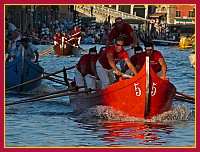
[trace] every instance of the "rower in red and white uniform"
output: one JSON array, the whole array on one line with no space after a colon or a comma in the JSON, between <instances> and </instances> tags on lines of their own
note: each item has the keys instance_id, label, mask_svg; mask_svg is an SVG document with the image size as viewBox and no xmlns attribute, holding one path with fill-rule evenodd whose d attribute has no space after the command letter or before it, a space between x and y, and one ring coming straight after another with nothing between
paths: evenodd
<instances>
[{"instance_id":1,"label":"rower in red and white uniform","mask_svg":"<svg viewBox=\"0 0 200 152\"><path fill-rule=\"evenodd\" d=\"M81 35L81 31L78 27L74 26L74 28L71 34L71 40L72 38L71 44L73 44L75 46L79 46L80 45Z\"/></svg>"},{"instance_id":2,"label":"rower in red and white uniform","mask_svg":"<svg viewBox=\"0 0 200 152\"><path fill-rule=\"evenodd\" d=\"M127 53L123 48L124 42L122 37L118 37L120 38L116 38L116 43L112 46L108 47L104 52L102 52L96 65L97 71L97 73L101 81L102 88L105 88L112 84L114 81L114 75L116 74L117 75L121 76L122 74L116 65L119 60L121 59L125 60L125 61L132 72L133 72L136 76L137 72L135 68L132 64L129 58ZM113 73L115 70L115 74L114 73Z\"/></svg>"},{"instance_id":3,"label":"rower in red and white uniform","mask_svg":"<svg viewBox=\"0 0 200 152\"><path fill-rule=\"evenodd\" d=\"M113 29L111 31L109 35L108 40L106 44L106 47L110 46L110 45L114 39L115 40L118 37L123 37L124 41L124 50L126 50L129 56L130 57L134 55L134 50L133 50L138 44L138 42L136 34L132 27L129 24L125 23L124 23L123 19L121 17L117 17L115 20L115 25ZM125 63L124 62L120 62L121 69L123 67Z\"/></svg>"},{"instance_id":4,"label":"rower in red and white uniform","mask_svg":"<svg viewBox=\"0 0 200 152\"><path fill-rule=\"evenodd\" d=\"M62 36L60 32L58 32L58 33L54 35L54 45L59 44L63 43L62 42Z\"/></svg>"},{"instance_id":5,"label":"rower in red and white uniform","mask_svg":"<svg viewBox=\"0 0 200 152\"><path fill-rule=\"evenodd\" d=\"M86 54L81 57L77 65L76 64L75 73L75 77L76 85L79 86L83 86L87 85L87 88L91 88L92 89L96 88L96 80L99 80L99 78L96 71L96 63L99 56L97 53L96 47L92 47L94 48L90 48L89 53L90 54Z\"/></svg>"},{"instance_id":6,"label":"rower in red and white uniform","mask_svg":"<svg viewBox=\"0 0 200 152\"><path fill-rule=\"evenodd\" d=\"M163 56L162 55L160 51L156 50L154 50L154 47L153 42L146 42L145 44L144 42L145 48L145 52L142 53L138 59L138 61L136 67L136 68L140 70L144 64L146 59L146 56L149 56L150 64L154 71L161 78L165 80L166 78L166 76L167 66Z\"/></svg>"}]
</instances>

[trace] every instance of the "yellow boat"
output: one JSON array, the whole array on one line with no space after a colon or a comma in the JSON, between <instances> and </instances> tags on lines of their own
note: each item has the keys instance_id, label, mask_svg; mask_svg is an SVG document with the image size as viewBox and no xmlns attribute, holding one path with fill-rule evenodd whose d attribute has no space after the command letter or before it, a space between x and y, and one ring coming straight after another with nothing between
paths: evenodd
<instances>
[{"instance_id":1,"label":"yellow boat","mask_svg":"<svg viewBox=\"0 0 200 152\"><path fill-rule=\"evenodd\" d=\"M188 49L192 48L192 46L195 40L195 34L191 37L181 37L180 40L179 45L180 49Z\"/></svg>"}]
</instances>

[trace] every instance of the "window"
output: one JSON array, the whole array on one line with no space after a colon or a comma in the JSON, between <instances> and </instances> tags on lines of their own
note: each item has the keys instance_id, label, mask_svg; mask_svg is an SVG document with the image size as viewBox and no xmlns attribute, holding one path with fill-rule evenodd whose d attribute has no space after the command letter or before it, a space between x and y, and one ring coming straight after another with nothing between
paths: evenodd
<instances>
[{"instance_id":1,"label":"window","mask_svg":"<svg viewBox=\"0 0 200 152\"><path fill-rule=\"evenodd\" d=\"M194 13L192 9L191 11L190 9L188 17L194 17Z\"/></svg>"},{"instance_id":2,"label":"window","mask_svg":"<svg viewBox=\"0 0 200 152\"><path fill-rule=\"evenodd\" d=\"M176 17L180 17L180 11L176 11Z\"/></svg>"},{"instance_id":3,"label":"window","mask_svg":"<svg viewBox=\"0 0 200 152\"><path fill-rule=\"evenodd\" d=\"M163 12L167 11L165 7L162 7L161 11Z\"/></svg>"}]
</instances>

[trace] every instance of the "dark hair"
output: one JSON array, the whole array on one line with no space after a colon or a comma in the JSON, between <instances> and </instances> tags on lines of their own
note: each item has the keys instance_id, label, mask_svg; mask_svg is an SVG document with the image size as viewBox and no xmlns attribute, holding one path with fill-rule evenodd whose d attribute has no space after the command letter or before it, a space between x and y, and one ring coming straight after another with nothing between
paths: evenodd
<instances>
[{"instance_id":1,"label":"dark hair","mask_svg":"<svg viewBox=\"0 0 200 152\"><path fill-rule=\"evenodd\" d=\"M21 40L17 40L16 42L21 42Z\"/></svg>"},{"instance_id":2,"label":"dark hair","mask_svg":"<svg viewBox=\"0 0 200 152\"><path fill-rule=\"evenodd\" d=\"M89 49L89 54L90 54L93 53L91 54L96 53L97 54L96 46Z\"/></svg>"},{"instance_id":3,"label":"dark hair","mask_svg":"<svg viewBox=\"0 0 200 152\"><path fill-rule=\"evenodd\" d=\"M120 36L116 38L116 42L119 41L124 41L123 37Z\"/></svg>"},{"instance_id":4,"label":"dark hair","mask_svg":"<svg viewBox=\"0 0 200 152\"><path fill-rule=\"evenodd\" d=\"M142 50L144 49L140 46L136 46L138 47L135 47L134 51L137 51Z\"/></svg>"},{"instance_id":5,"label":"dark hair","mask_svg":"<svg viewBox=\"0 0 200 152\"><path fill-rule=\"evenodd\" d=\"M107 47L101 47L99 53L100 55L105 52L106 48Z\"/></svg>"},{"instance_id":6,"label":"dark hair","mask_svg":"<svg viewBox=\"0 0 200 152\"><path fill-rule=\"evenodd\" d=\"M145 48L148 47L153 47L154 45L152 41L148 41L144 43Z\"/></svg>"},{"instance_id":7,"label":"dark hair","mask_svg":"<svg viewBox=\"0 0 200 152\"><path fill-rule=\"evenodd\" d=\"M29 39L25 37L26 38L22 38L21 40L22 44L24 42L28 42L29 40Z\"/></svg>"}]
</instances>

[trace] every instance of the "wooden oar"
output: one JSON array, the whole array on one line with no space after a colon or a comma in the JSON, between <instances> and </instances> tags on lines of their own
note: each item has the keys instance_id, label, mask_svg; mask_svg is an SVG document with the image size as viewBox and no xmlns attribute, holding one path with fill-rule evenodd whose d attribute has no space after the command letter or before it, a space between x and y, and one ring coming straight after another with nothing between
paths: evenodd
<instances>
[{"instance_id":1,"label":"wooden oar","mask_svg":"<svg viewBox=\"0 0 200 152\"><path fill-rule=\"evenodd\" d=\"M63 68L62 70L57 71L53 73L49 74L45 76L40 77L26 82L20 84L6 89L5 91L12 90L13 89L21 86L24 85L35 82L36 81L38 81L44 78L46 78L53 75L57 74L61 72L63 72ZM72 67L67 68L64 70L68 70L73 68L76 66L72 66Z\"/></svg>"},{"instance_id":2,"label":"wooden oar","mask_svg":"<svg viewBox=\"0 0 200 152\"><path fill-rule=\"evenodd\" d=\"M195 104L195 102L191 100L184 98L180 96L177 96L176 94L175 99L176 99L181 101L190 103Z\"/></svg>"},{"instance_id":3,"label":"wooden oar","mask_svg":"<svg viewBox=\"0 0 200 152\"><path fill-rule=\"evenodd\" d=\"M88 52L79 46L77 48L84 52L84 53L89 54L89 52ZM69 44L74 47L76 46L73 46L70 42Z\"/></svg>"},{"instance_id":4,"label":"wooden oar","mask_svg":"<svg viewBox=\"0 0 200 152\"><path fill-rule=\"evenodd\" d=\"M52 46L45 50L39 53L40 57L41 56L52 51L52 49L54 46L53 44Z\"/></svg>"},{"instance_id":5,"label":"wooden oar","mask_svg":"<svg viewBox=\"0 0 200 152\"><path fill-rule=\"evenodd\" d=\"M122 72L120 76L126 78L132 78L133 76L123 73ZM114 70L113 72L115 74L116 74Z\"/></svg>"},{"instance_id":6,"label":"wooden oar","mask_svg":"<svg viewBox=\"0 0 200 152\"><path fill-rule=\"evenodd\" d=\"M79 46L77 46L78 48L79 49L86 53L86 54L90 53L88 52ZM74 46L68 41L66 41L68 44L74 47L76 46Z\"/></svg>"},{"instance_id":7,"label":"wooden oar","mask_svg":"<svg viewBox=\"0 0 200 152\"><path fill-rule=\"evenodd\" d=\"M88 52L79 46L77 47L85 53L88 54L90 53Z\"/></svg>"},{"instance_id":8,"label":"wooden oar","mask_svg":"<svg viewBox=\"0 0 200 152\"><path fill-rule=\"evenodd\" d=\"M66 85L64 81L50 77L45 78L47 79L57 83L64 85Z\"/></svg>"},{"instance_id":9,"label":"wooden oar","mask_svg":"<svg viewBox=\"0 0 200 152\"><path fill-rule=\"evenodd\" d=\"M64 77L59 75L56 75L56 74L52 76L60 78L64 79ZM73 81L75 80L73 79L67 78L68 80ZM51 73L45 72L43 73L47 74L49 74Z\"/></svg>"},{"instance_id":10,"label":"wooden oar","mask_svg":"<svg viewBox=\"0 0 200 152\"><path fill-rule=\"evenodd\" d=\"M185 94L181 92L179 92L177 91L176 93L185 97L192 100L195 100L195 98L186 94Z\"/></svg>"},{"instance_id":11,"label":"wooden oar","mask_svg":"<svg viewBox=\"0 0 200 152\"><path fill-rule=\"evenodd\" d=\"M60 97L65 96L73 95L77 94L86 93L90 92L92 90L79 91L69 92L71 93L67 92L65 91L67 90L62 90L55 93L54 91L54 94L52 94L51 93L48 95L43 96L39 97L39 96L37 97L23 100L11 103L5 104L5 106L14 105L22 103L25 103L39 101L49 99ZM66 92L67 93L62 93L62 92ZM55 94L59 94L57 95L53 95ZM63 94L60 94L61 93Z\"/></svg>"},{"instance_id":12,"label":"wooden oar","mask_svg":"<svg viewBox=\"0 0 200 152\"><path fill-rule=\"evenodd\" d=\"M73 89L64 89L64 90L56 91L51 93L48 93L43 95L40 95L35 97L29 98L29 99L24 99L24 100L17 101L12 103L5 104L7 107L8 105L14 105L14 104L25 103L26 101L34 100L34 99L41 98L41 97L49 96L49 95L53 95L53 94L59 94L59 93L66 92L67 90L69 91ZM74 88L73 88L74 89Z\"/></svg>"}]
</instances>

